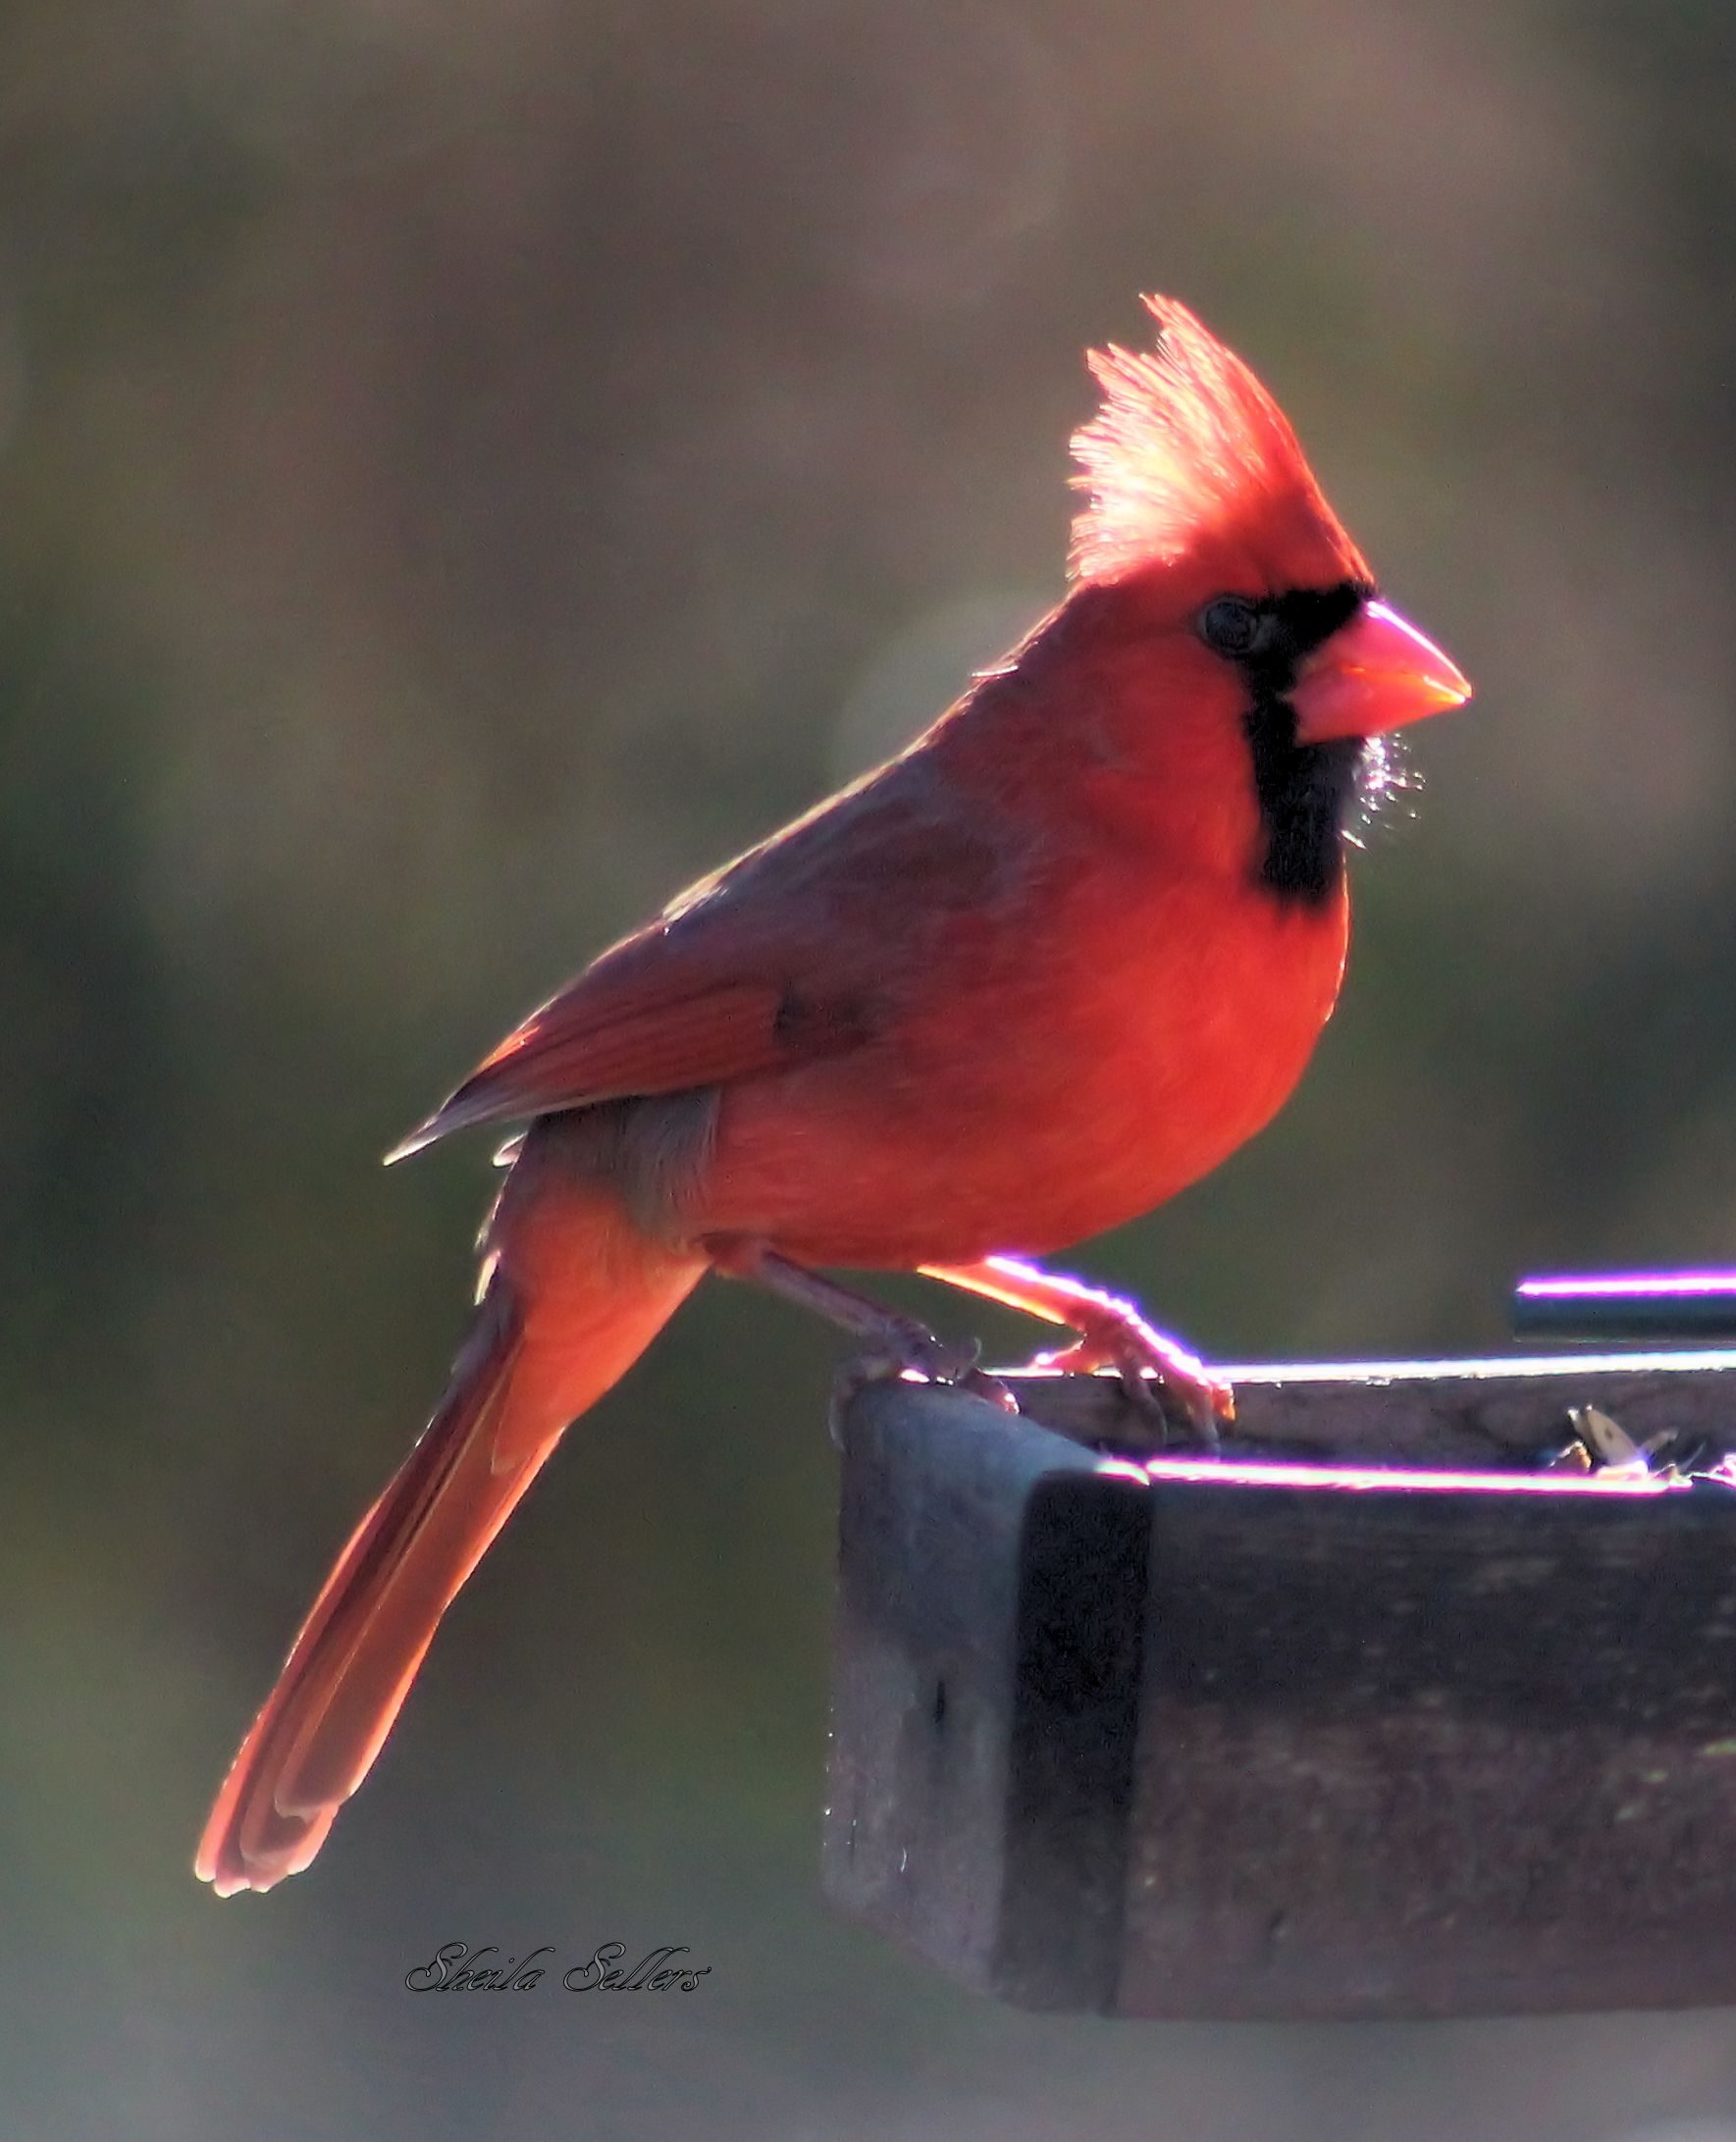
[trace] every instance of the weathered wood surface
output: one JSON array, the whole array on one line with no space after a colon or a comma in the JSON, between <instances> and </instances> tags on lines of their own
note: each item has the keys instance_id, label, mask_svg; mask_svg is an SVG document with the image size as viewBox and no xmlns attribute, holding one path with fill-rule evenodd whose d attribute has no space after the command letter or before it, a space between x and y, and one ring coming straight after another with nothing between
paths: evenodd
<instances>
[{"instance_id":1,"label":"weathered wood surface","mask_svg":"<svg viewBox=\"0 0 1736 2142\"><path fill-rule=\"evenodd\" d=\"M1687 1424L1717 1441L1736 1413L1736 1356L1710 1367L1620 1366L1403 1376L1384 1384L1240 1376L1240 1434L1250 1446L1369 1461L1396 1447L1460 1466L1474 1445L1499 1473L1488 1486L1324 1486L1329 1474L1116 1460L958 1392L905 1384L868 1387L847 1407L826 1886L830 1898L973 1986L1022 2005L1153 2017L1447 2015L1736 2003L1736 1493L1724 1485L1514 1484L1516 1468L1589 1398L1637 1432ZM1052 1382L1039 1403L1079 1430L1115 1397Z\"/></svg>"},{"instance_id":2,"label":"weathered wood surface","mask_svg":"<svg viewBox=\"0 0 1736 2142\"><path fill-rule=\"evenodd\" d=\"M1700 1351L1585 1353L1456 1361L1240 1366L1224 1368L1236 1389L1236 1419L1223 1433L1226 1452L1446 1468L1534 1468L1541 1454L1570 1440L1569 1411L1590 1404L1612 1416L1637 1442L1660 1432L1702 1440L1714 1452L1736 1441L1736 1348ZM1151 1441L1146 1416L1127 1400L1114 1377L1008 1375L1025 1415L1076 1439L1141 1446Z\"/></svg>"}]
</instances>

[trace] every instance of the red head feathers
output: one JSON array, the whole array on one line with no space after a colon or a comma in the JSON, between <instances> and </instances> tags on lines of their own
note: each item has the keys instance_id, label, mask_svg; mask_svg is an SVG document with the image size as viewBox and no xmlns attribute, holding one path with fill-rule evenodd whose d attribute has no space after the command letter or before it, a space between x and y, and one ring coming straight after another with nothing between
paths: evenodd
<instances>
[{"instance_id":1,"label":"red head feathers","mask_svg":"<svg viewBox=\"0 0 1736 2142\"><path fill-rule=\"evenodd\" d=\"M1103 408L1071 442L1090 501L1075 520L1070 566L1075 577L1090 581L1117 581L1142 566L1176 564L1206 536L1263 556L1277 548L1308 557L1323 580L1371 581L1368 566L1322 496L1289 422L1247 366L1177 300L1148 295L1144 301L1161 330L1154 352L1133 354L1115 346L1091 354L1088 363L1104 393Z\"/></svg>"}]
</instances>

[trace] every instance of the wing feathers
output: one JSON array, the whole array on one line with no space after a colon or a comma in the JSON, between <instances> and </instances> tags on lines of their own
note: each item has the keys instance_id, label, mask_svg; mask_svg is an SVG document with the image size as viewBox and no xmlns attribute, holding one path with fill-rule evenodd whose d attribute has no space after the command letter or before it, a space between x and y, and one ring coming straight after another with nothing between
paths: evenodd
<instances>
[{"instance_id":1,"label":"wing feathers","mask_svg":"<svg viewBox=\"0 0 1736 2142\"><path fill-rule=\"evenodd\" d=\"M785 993L771 982L751 981L697 987L684 996L606 1008L582 978L514 1030L444 1105L387 1157L397 1161L454 1130L476 1123L509 1121L625 1096L680 1091L770 1068L792 1052L778 1017Z\"/></svg>"},{"instance_id":2,"label":"wing feathers","mask_svg":"<svg viewBox=\"0 0 1736 2142\"><path fill-rule=\"evenodd\" d=\"M931 934L949 915L986 900L1005 863L1005 848L981 832L979 802L961 810L958 785L932 779L919 746L682 896L656 923L615 945L518 1027L445 1103L387 1157L394 1162L461 1127L555 1113L617 1098L672 1093L747 1077L858 1047L872 1037L886 1013L885 980L897 945L907 968L921 968Z\"/></svg>"}]
</instances>

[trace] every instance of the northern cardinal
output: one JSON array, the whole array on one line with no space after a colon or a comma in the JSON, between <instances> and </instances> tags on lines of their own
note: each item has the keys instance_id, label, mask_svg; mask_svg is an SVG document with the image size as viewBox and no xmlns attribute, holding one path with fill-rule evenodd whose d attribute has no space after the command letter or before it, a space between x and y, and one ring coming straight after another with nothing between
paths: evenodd
<instances>
[{"instance_id":1,"label":"northern cardinal","mask_svg":"<svg viewBox=\"0 0 1736 2142\"><path fill-rule=\"evenodd\" d=\"M717 872L601 957L511 1033L393 1158L467 1125L530 1121L486 1228L478 1312L433 1421L342 1553L219 1794L194 1862L220 1894L266 1889L310 1862L380 1750L445 1610L571 1421L613 1385L708 1270L762 1280L853 1328L885 1369L970 1380L972 1356L819 1276L816 1267L914 1269L1077 1330L1058 1366L1153 1370L1201 1423L1229 1405L1226 1385L1117 1301L1026 1261L1142 1214L1211 1170L1269 1120L1295 1084L1340 990L1348 925L1341 833L1375 736L1465 700L1470 688L1450 660L1379 599L1368 566L1326 502L1281 411L1247 369L1178 302L1150 297L1155 350L1092 355L1103 406L1072 443L1083 472L1066 598L906 751Z\"/></svg>"}]
</instances>

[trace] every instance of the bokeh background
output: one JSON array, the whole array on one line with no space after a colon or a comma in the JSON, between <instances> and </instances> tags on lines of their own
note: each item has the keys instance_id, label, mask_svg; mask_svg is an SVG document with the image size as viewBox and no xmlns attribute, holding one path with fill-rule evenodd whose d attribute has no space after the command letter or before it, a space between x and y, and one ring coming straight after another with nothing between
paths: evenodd
<instances>
[{"instance_id":1,"label":"bokeh background","mask_svg":"<svg viewBox=\"0 0 1736 2142\"><path fill-rule=\"evenodd\" d=\"M1384 6L1376 0L13 0L0 18L0 1160L4 1188L0 2129L26 2138L849 2137L1732 2141L1736 2020L1717 2014L1341 2029L1163 2027L1022 2018L953 1991L817 1904L835 1462L820 1422L834 1341L775 1304L710 1287L562 1454L451 1616L387 1754L314 1871L267 1899L216 1904L187 1866L208 1798L332 1552L420 1424L460 1328L489 1146L469 1139L388 1175L376 1158L526 1007L666 894L912 731L1058 589L1085 342L1142 336L1141 287L1184 293L1268 376L1390 589L1478 680L1476 708L1418 740L1419 776L1360 858L1352 981L1303 1092L1266 1138L1171 1209L1082 1254L1222 1358L1499 1345L1505 1286L1526 1267L1736 1255L1736 640L1735 17L1710 0ZM522 1950L685 1942L713 1971L689 2000L412 1999L402 1974L453 1937Z\"/></svg>"}]
</instances>

